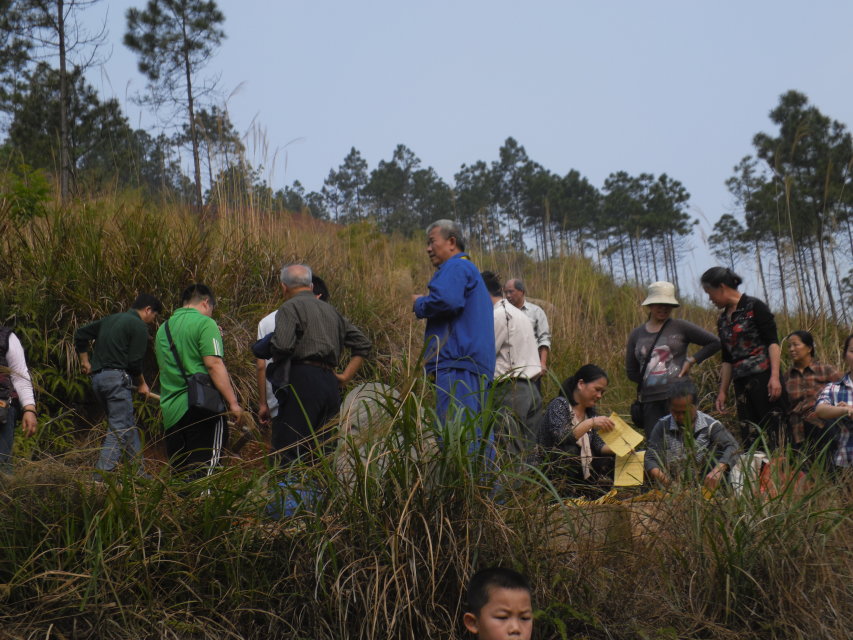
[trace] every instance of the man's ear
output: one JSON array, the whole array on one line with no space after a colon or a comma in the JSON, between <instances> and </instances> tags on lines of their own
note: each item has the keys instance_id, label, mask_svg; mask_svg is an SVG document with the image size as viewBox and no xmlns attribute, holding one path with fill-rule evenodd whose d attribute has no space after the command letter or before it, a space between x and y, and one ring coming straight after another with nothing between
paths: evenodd
<instances>
[{"instance_id":1,"label":"man's ear","mask_svg":"<svg viewBox=\"0 0 853 640\"><path fill-rule=\"evenodd\" d=\"M280 290L281 288L282 295L286 295L287 293L287 288L285 284L284 286L284 283L279 282Z\"/></svg>"},{"instance_id":2,"label":"man's ear","mask_svg":"<svg viewBox=\"0 0 853 640\"><path fill-rule=\"evenodd\" d=\"M464 625L469 632L473 634L478 634L478 617L469 612L464 614L463 619Z\"/></svg>"}]
</instances>

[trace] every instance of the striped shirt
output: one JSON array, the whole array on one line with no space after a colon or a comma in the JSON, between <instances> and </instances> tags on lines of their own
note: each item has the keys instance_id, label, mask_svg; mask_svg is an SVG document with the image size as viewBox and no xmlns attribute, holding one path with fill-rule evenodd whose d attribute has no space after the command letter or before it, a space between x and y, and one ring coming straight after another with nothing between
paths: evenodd
<instances>
[{"instance_id":1,"label":"striped shirt","mask_svg":"<svg viewBox=\"0 0 853 640\"><path fill-rule=\"evenodd\" d=\"M853 466L853 423L849 416L826 421L827 425L837 429L836 442L836 449L833 461L837 467L849 467ZM832 406L837 406L842 403L853 404L853 383L849 371L840 381L827 384L819 395L815 406L822 404L828 404Z\"/></svg>"},{"instance_id":2,"label":"striped shirt","mask_svg":"<svg viewBox=\"0 0 853 640\"><path fill-rule=\"evenodd\" d=\"M331 305L316 298L312 291L308 290L298 293L283 303L276 314L275 333L271 343L275 359L290 358L294 361L306 360L324 363L333 368L338 366L343 348L349 348L352 356L368 357L372 346L365 334L346 319Z\"/></svg>"}]
</instances>

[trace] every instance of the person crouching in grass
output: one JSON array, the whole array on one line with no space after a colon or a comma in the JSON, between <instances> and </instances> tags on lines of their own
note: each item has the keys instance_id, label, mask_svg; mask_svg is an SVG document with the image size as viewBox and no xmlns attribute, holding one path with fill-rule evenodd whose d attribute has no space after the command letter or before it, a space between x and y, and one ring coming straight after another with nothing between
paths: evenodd
<instances>
[{"instance_id":1,"label":"person crouching in grass","mask_svg":"<svg viewBox=\"0 0 853 640\"><path fill-rule=\"evenodd\" d=\"M511 638L521 640L529 640L532 634L533 624L533 616L531 590L528 580L522 574L507 568L494 567L478 571L469 582L467 592L467 607L463 619L466 629L480 640L505 640Z\"/></svg>"},{"instance_id":2,"label":"person crouching in grass","mask_svg":"<svg viewBox=\"0 0 853 640\"><path fill-rule=\"evenodd\" d=\"M704 475L704 486L710 490L716 489L736 460L738 445L731 433L718 421L697 409L697 390L692 381L685 379L673 384L669 397L669 415L663 417L652 428L645 457L645 469L650 478L668 486L688 469Z\"/></svg>"}]
</instances>

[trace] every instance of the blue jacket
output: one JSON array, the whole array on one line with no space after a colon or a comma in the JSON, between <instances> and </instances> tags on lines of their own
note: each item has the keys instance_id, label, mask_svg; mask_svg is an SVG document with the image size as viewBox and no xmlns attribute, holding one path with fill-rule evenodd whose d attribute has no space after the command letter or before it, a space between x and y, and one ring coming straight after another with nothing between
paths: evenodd
<instances>
[{"instance_id":1,"label":"blue jacket","mask_svg":"<svg viewBox=\"0 0 853 640\"><path fill-rule=\"evenodd\" d=\"M492 379L496 360L493 312L493 304L478 269L464 253L459 253L443 263L436 271L429 283L429 294L418 298L413 305L416 317L428 319L425 334L425 367L428 373L440 369L465 369Z\"/></svg>"}]
</instances>

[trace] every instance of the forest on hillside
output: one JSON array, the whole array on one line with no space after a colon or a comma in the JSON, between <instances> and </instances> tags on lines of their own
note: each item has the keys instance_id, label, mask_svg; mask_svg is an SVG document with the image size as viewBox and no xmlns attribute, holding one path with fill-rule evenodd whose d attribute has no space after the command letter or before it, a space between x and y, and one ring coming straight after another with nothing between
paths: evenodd
<instances>
[{"instance_id":1,"label":"forest on hillside","mask_svg":"<svg viewBox=\"0 0 853 640\"><path fill-rule=\"evenodd\" d=\"M579 167L561 175L535 161L516 138L506 138L493 159L474 159L461 165L450 183L403 143L372 167L355 147L327 174L319 191L310 191L298 182L276 189L247 158L247 135L232 121L216 80L216 53L226 35L226 17L214 2L195 0L150 1L128 11L123 35L85 28L106 3L96 0L0 0L0 207L9 207L19 218L38 215L53 188L63 201L133 188L152 200L189 204L202 215L224 215L240 207L282 215L296 211L341 224L370 219L382 232L412 235L437 218L452 217L461 222L480 251L524 250L537 259L573 254L589 257L622 282L678 281L679 261L695 241L706 241L722 264L756 271L763 298L778 300L784 313L808 310L847 323L853 288L853 200L851 178L853 143L847 126L823 113L798 90L784 93L769 113L774 130L753 135L753 154L734 162L728 185L734 208L720 215L708 239L695 238L688 186L669 173L629 173L616 167L600 186L592 183ZM87 72L102 63L110 46L125 46L135 53L147 89L133 99L157 117L162 126L150 131L132 127L118 100L101 96L87 80Z\"/></svg>"}]
</instances>

